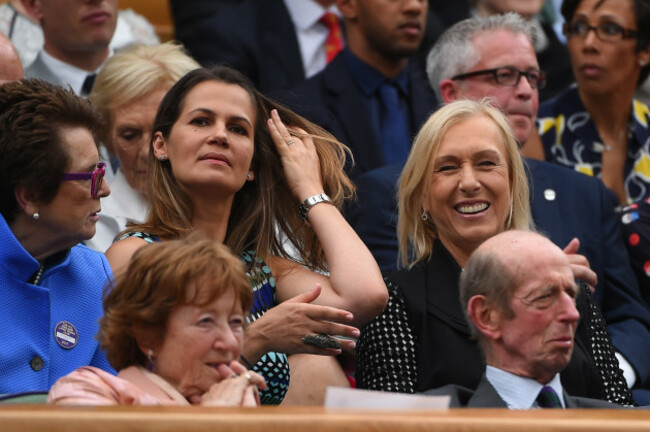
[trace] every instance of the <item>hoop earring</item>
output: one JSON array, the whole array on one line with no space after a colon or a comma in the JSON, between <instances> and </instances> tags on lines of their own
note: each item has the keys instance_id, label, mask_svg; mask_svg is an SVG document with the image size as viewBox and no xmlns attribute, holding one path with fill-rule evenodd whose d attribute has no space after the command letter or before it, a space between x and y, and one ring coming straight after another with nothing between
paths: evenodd
<instances>
[{"instance_id":1,"label":"hoop earring","mask_svg":"<svg viewBox=\"0 0 650 432\"><path fill-rule=\"evenodd\" d=\"M149 349L147 355L147 361L146 368L151 372L155 372L155 365L153 357L154 353L155 352L151 349Z\"/></svg>"},{"instance_id":2,"label":"hoop earring","mask_svg":"<svg viewBox=\"0 0 650 432\"><path fill-rule=\"evenodd\" d=\"M426 221L425 222L429 219L429 217L426 211L424 210L422 210L421 217L422 221Z\"/></svg>"}]
</instances>

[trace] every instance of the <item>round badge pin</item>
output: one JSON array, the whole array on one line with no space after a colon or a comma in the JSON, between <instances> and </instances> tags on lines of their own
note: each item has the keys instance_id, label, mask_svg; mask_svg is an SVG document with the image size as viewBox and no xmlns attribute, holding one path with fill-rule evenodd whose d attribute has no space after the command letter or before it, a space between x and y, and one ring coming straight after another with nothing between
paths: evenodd
<instances>
[{"instance_id":1,"label":"round badge pin","mask_svg":"<svg viewBox=\"0 0 650 432\"><path fill-rule=\"evenodd\" d=\"M72 323L65 321L61 321L55 326L54 331L54 336L56 341L62 348L67 349L72 349L77 345L78 341L78 333L75 327Z\"/></svg>"},{"instance_id":2,"label":"round badge pin","mask_svg":"<svg viewBox=\"0 0 650 432\"><path fill-rule=\"evenodd\" d=\"M552 189L548 189L544 190L544 196L547 201L554 201L556 197L556 192Z\"/></svg>"}]
</instances>

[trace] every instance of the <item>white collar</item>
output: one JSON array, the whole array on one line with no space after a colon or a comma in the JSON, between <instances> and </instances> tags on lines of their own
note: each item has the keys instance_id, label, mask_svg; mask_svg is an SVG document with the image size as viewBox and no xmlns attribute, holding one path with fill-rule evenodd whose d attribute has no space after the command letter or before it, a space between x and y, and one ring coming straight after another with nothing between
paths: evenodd
<instances>
[{"instance_id":1,"label":"white collar","mask_svg":"<svg viewBox=\"0 0 650 432\"><path fill-rule=\"evenodd\" d=\"M539 407L536 402L537 397L539 393L544 386L551 386L558 396L563 407L566 406L564 399L562 384L561 385L559 374L556 374L550 382L544 385L532 379L519 376L489 365L486 368L486 378L495 389L498 394L504 401L510 409L522 409L524 410Z\"/></svg>"},{"instance_id":2,"label":"white collar","mask_svg":"<svg viewBox=\"0 0 650 432\"><path fill-rule=\"evenodd\" d=\"M90 74L97 73L103 65L93 71L88 71L77 67L57 59L49 54L43 49L40 53L43 63L53 72L59 77L62 82L70 85L76 94L81 94L81 90L86 77ZM108 59L113 55L113 50L110 48Z\"/></svg>"},{"instance_id":3,"label":"white collar","mask_svg":"<svg viewBox=\"0 0 650 432\"><path fill-rule=\"evenodd\" d=\"M295 27L299 30L305 30L311 28L316 23L317 23L326 11L335 12L338 16L339 14L335 4L326 9L314 1L312 0L283 0L288 10Z\"/></svg>"}]
</instances>

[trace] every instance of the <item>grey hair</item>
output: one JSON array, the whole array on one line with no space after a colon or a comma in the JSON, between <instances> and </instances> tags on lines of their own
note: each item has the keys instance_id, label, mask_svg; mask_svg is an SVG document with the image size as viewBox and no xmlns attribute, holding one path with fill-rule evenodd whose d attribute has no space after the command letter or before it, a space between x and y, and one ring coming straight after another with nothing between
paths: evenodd
<instances>
[{"instance_id":1,"label":"grey hair","mask_svg":"<svg viewBox=\"0 0 650 432\"><path fill-rule=\"evenodd\" d=\"M517 281L515 273L503 263L497 253L479 248L472 254L460 276L459 287L460 300L472 337L481 341L481 334L468 316L468 303L473 296L482 295L498 310L504 314L506 318L511 318L515 315L510 305L510 301L517 287Z\"/></svg>"},{"instance_id":2,"label":"grey hair","mask_svg":"<svg viewBox=\"0 0 650 432\"><path fill-rule=\"evenodd\" d=\"M524 33L529 38L534 47L536 40L535 32L531 23L516 13L509 12L505 14L497 14L486 17L472 17L459 22L448 29L442 34L429 53L427 58L426 69L428 80L439 101L443 101L440 89L440 81L466 72L480 61L480 55L476 51L472 43L472 39L482 32L504 29L514 34Z\"/></svg>"}]
</instances>

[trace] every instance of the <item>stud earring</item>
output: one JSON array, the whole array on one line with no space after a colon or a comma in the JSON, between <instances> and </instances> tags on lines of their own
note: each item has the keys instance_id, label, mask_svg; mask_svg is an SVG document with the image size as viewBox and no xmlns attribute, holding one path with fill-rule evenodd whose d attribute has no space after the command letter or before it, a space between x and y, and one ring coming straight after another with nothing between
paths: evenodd
<instances>
[{"instance_id":1,"label":"stud earring","mask_svg":"<svg viewBox=\"0 0 650 432\"><path fill-rule=\"evenodd\" d=\"M421 217L423 219L421 220L426 222L429 218L429 217L426 211L424 210L422 210Z\"/></svg>"},{"instance_id":2,"label":"stud earring","mask_svg":"<svg viewBox=\"0 0 650 432\"><path fill-rule=\"evenodd\" d=\"M641 67L645 67L647 63L645 62L647 61L641 60L640 59L639 64Z\"/></svg>"},{"instance_id":3,"label":"stud earring","mask_svg":"<svg viewBox=\"0 0 650 432\"><path fill-rule=\"evenodd\" d=\"M161 155L159 158L160 161L164 161L166 160L166 156L165 155Z\"/></svg>"},{"instance_id":4,"label":"stud earring","mask_svg":"<svg viewBox=\"0 0 650 432\"><path fill-rule=\"evenodd\" d=\"M247 174L247 179L248 181L252 181L254 179L254 175L252 171Z\"/></svg>"},{"instance_id":5,"label":"stud earring","mask_svg":"<svg viewBox=\"0 0 650 432\"><path fill-rule=\"evenodd\" d=\"M33 219L37 221L38 219L39 221L40 215L38 211L37 211L33 213Z\"/></svg>"}]
</instances>

